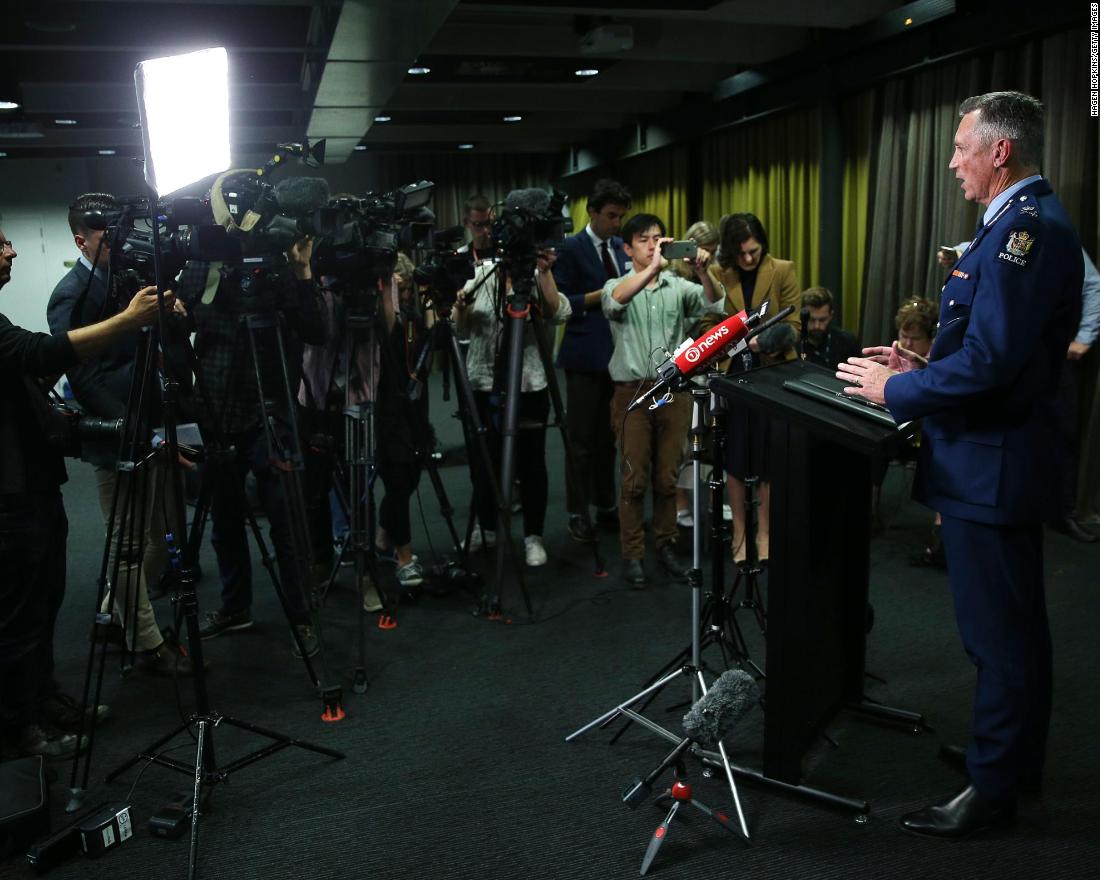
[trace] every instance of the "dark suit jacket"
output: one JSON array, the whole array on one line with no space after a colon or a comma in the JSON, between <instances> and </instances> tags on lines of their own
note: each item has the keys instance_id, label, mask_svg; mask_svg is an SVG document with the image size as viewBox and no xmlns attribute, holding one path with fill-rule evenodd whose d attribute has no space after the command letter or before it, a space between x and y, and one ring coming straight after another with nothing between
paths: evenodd
<instances>
[{"instance_id":1,"label":"dark suit jacket","mask_svg":"<svg viewBox=\"0 0 1100 880\"><path fill-rule=\"evenodd\" d=\"M552 270L559 289L571 301L572 315L566 324L557 363L561 368L596 372L606 371L613 347L607 320L599 306L586 310L583 302L585 294L602 289L607 280L607 273L587 231L583 229L578 233L565 239ZM620 270L620 276L625 275L630 262L624 252L622 238L614 237L609 240L609 249Z\"/></svg>"},{"instance_id":2,"label":"dark suit jacket","mask_svg":"<svg viewBox=\"0 0 1100 880\"><path fill-rule=\"evenodd\" d=\"M67 373L76 400L85 412L100 418L118 419L125 416L139 334L135 334L116 343L96 357L71 367ZM105 285L98 274L93 278L79 316L74 316L73 311L88 282L90 271L79 261L57 284L50 298L47 310L47 319L52 335L60 335L75 327L90 325L119 312L126 306L112 296L104 310ZM83 459L99 467L112 467L117 460L118 445L84 442L81 453Z\"/></svg>"},{"instance_id":3,"label":"dark suit jacket","mask_svg":"<svg viewBox=\"0 0 1100 880\"><path fill-rule=\"evenodd\" d=\"M926 368L889 378L885 392L887 405L898 421L925 417L916 497L947 516L993 524L1026 524L1060 516L1059 492L1055 491L1061 451L1057 435L1056 391L1067 348L1079 321L1083 267L1078 239L1063 208L1047 181L1039 180L1021 189L976 237L958 261L943 288L939 327Z\"/></svg>"}]
</instances>

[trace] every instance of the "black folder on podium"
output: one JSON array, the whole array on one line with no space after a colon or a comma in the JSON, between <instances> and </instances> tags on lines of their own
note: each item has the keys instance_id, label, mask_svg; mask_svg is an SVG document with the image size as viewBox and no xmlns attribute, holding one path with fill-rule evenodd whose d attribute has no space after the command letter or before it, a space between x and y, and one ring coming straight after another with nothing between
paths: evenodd
<instances>
[{"instance_id":1,"label":"black folder on podium","mask_svg":"<svg viewBox=\"0 0 1100 880\"><path fill-rule=\"evenodd\" d=\"M864 667L869 573L872 485L884 471L886 462L911 441L912 426L897 427L890 418L869 417L854 401L812 396L791 387L834 375L820 367L798 360L731 376L710 379L711 390L738 407L746 407L770 421L769 475L771 483L763 775L795 785L800 782L802 757L815 738L842 706L899 721L919 723L920 716L867 701L864 695Z\"/></svg>"}]
</instances>

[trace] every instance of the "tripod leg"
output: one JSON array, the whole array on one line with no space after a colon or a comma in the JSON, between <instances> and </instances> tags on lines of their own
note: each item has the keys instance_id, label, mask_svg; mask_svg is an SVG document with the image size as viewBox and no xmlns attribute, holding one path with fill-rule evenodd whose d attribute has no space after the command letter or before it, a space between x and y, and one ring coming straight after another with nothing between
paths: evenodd
<instances>
[{"instance_id":1,"label":"tripod leg","mask_svg":"<svg viewBox=\"0 0 1100 880\"><path fill-rule=\"evenodd\" d=\"M205 719L200 719L198 723L198 733L196 749L193 798L192 805L188 863L188 880L193 880L197 872L197 859L202 800L202 789L205 772L205 748L207 737L207 726L209 722Z\"/></svg>"},{"instance_id":2,"label":"tripod leg","mask_svg":"<svg viewBox=\"0 0 1100 880\"><path fill-rule=\"evenodd\" d=\"M680 801L674 801L664 819L655 831L649 843L641 865L640 872L642 876L646 874L668 834L671 824L679 809Z\"/></svg>"}]
</instances>

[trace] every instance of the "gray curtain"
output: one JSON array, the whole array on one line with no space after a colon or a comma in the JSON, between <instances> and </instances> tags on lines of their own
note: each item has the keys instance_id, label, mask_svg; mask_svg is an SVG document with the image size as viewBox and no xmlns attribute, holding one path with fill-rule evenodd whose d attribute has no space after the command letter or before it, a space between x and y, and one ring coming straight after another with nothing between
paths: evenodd
<instances>
[{"instance_id":1,"label":"gray curtain","mask_svg":"<svg viewBox=\"0 0 1100 880\"><path fill-rule=\"evenodd\" d=\"M1098 179L1098 121L1088 114L1088 31L1083 28L997 49L882 84L873 91L880 132L872 148L873 166L870 194L864 304L860 332L865 343L886 342L895 337L893 317L899 305L914 294L937 300L944 277L935 259L936 246L970 239L981 207L965 201L949 165L959 103L964 97L994 90L1019 90L1038 96L1046 106L1046 146L1043 171L1064 204L1092 258L1100 257L1100 183ZM1097 382L1100 344L1080 364L1080 461L1077 508L1082 515L1100 514L1100 387Z\"/></svg>"},{"instance_id":2,"label":"gray curtain","mask_svg":"<svg viewBox=\"0 0 1100 880\"><path fill-rule=\"evenodd\" d=\"M945 273L936 261L936 247L971 239L980 213L978 204L966 202L949 166L958 119L957 106L965 97L997 89L1016 89L1037 94L1039 43L1031 43L939 66L902 79L889 81L875 89L876 114L881 124L874 150L868 229L868 252L861 337L867 344L886 343L895 337L894 314L903 302L917 295L937 301Z\"/></svg>"}]
</instances>

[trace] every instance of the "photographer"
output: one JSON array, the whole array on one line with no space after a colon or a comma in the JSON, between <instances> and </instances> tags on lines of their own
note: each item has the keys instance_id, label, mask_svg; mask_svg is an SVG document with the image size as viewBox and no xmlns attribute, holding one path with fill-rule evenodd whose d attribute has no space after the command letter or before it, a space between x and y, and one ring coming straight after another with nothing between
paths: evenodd
<instances>
[{"instance_id":1,"label":"photographer","mask_svg":"<svg viewBox=\"0 0 1100 880\"><path fill-rule=\"evenodd\" d=\"M94 466L100 505L109 542L108 576L112 575L121 548L117 583L109 584L101 611L113 610L115 622L106 633L136 652L134 670L151 674L191 674L190 659L165 644L146 587L158 582L167 565L166 532L181 533L181 529L167 526L166 511L173 509L170 499L171 477L163 449L157 451L142 468L131 473L118 471L119 440L115 436L96 441L83 440L80 457ZM91 216L107 220L117 216L119 207L112 195L86 192L70 205L68 220L80 257L72 269L59 281L50 298L47 314L50 331L56 335L118 313L126 305L117 277L108 291L110 252L107 230L88 227ZM105 419L125 418L135 363L143 349L136 331L107 350L67 371L76 401L88 415ZM140 529L127 522L127 516L144 504ZM113 523L111 514L116 486L119 482L117 507ZM138 504L131 508L131 493L136 491Z\"/></svg>"},{"instance_id":2,"label":"photographer","mask_svg":"<svg viewBox=\"0 0 1100 880\"><path fill-rule=\"evenodd\" d=\"M311 559L298 557L293 548L291 514L285 482L293 466L281 451L296 448L289 413L278 409L286 396L272 393L284 385L284 368L291 388L296 390L301 379L302 343L323 344L325 331L318 290L311 273L312 238L306 236L296 241L285 254L289 264L247 271L242 264L190 262L179 277L179 295L193 319L197 367L196 388L202 400L195 401L204 435L221 448L209 457L205 478L212 480L212 539L222 583L221 608L207 614L200 635L205 639L251 627L252 571L246 532L245 480L248 470L254 474L259 498L270 525L270 534L291 619L309 656L319 650L304 596ZM250 313L273 317L282 331L285 362L281 364L277 347L263 334L275 331L256 330L255 362L244 317ZM262 377L277 448L270 448L261 410L257 373Z\"/></svg>"},{"instance_id":3,"label":"photographer","mask_svg":"<svg viewBox=\"0 0 1100 880\"><path fill-rule=\"evenodd\" d=\"M494 264L482 264L456 300L455 315L459 333L469 339L467 369L481 419L490 429L489 445L494 467L499 469L502 450L501 430L505 403L503 394L493 390L506 382L503 372L502 344L506 338L506 300L512 291L513 278ZM547 378L531 324L526 324L524 335L515 461L523 513L525 556L527 566L542 566L548 561L542 539L548 496L548 477L545 458L546 426L550 405ZM550 249L537 251L535 277L539 296L533 304L548 324L563 324L573 313L568 299L559 293L551 268L556 257ZM475 493L480 529L474 531L469 550L495 545L497 513L491 477L478 469L475 478ZM508 194L505 211L516 208L533 192L541 196L544 204L547 193L521 189Z\"/></svg>"},{"instance_id":4,"label":"photographer","mask_svg":"<svg viewBox=\"0 0 1100 880\"><path fill-rule=\"evenodd\" d=\"M51 446L46 427L50 417L47 401L34 380L47 377L52 379L81 360L91 358L156 319L157 301L153 288L144 288L134 296L125 309L105 320L55 336L22 330L0 314L0 735L4 758L35 754L59 757L72 754L78 747L77 737L52 727L81 722L75 701L62 693L54 678L53 634L65 590L67 522L59 486L67 479L61 452ZM0 288L10 280L12 262L17 254L0 229Z\"/></svg>"}]
</instances>

